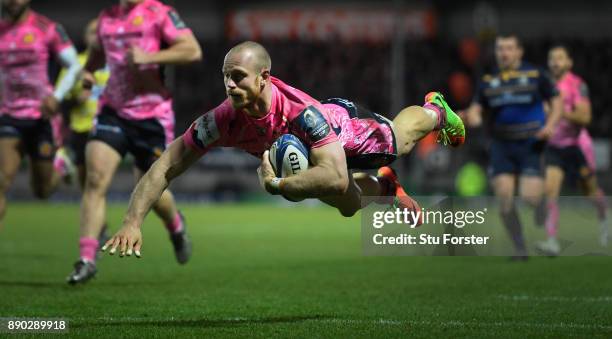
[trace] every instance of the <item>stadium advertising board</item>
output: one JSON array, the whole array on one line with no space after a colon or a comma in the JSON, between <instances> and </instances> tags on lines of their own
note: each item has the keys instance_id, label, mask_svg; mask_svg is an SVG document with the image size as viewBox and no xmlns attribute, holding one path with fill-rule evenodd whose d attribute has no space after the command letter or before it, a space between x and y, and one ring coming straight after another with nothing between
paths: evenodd
<instances>
[{"instance_id":1,"label":"stadium advertising board","mask_svg":"<svg viewBox=\"0 0 612 339\"><path fill-rule=\"evenodd\" d=\"M267 39L290 40L325 41L336 39L343 41L384 42L390 40L398 31L405 36L417 39L434 37L436 32L436 19L435 14L432 10L395 11L390 9L378 10L356 9L283 9L279 10L257 9L245 9L232 12L228 15L226 22L226 34L229 39L238 40L246 39L251 40Z\"/></svg>"}]
</instances>

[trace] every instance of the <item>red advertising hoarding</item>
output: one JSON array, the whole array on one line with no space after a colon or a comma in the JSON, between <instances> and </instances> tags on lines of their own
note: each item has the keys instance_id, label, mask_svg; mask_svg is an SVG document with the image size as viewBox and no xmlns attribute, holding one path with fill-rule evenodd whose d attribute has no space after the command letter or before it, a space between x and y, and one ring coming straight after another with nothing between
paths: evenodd
<instances>
[{"instance_id":1,"label":"red advertising hoarding","mask_svg":"<svg viewBox=\"0 0 612 339\"><path fill-rule=\"evenodd\" d=\"M434 12L430 10L395 11L388 9L384 10L350 9L284 9L280 10L246 9L232 12L228 15L226 23L226 33L228 38L234 40L252 40L267 39L290 40L325 41L331 40L373 42L380 42L389 41L400 28L405 37L418 39L434 37L436 30L436 20Z\"/></svg>"}]
</instances>

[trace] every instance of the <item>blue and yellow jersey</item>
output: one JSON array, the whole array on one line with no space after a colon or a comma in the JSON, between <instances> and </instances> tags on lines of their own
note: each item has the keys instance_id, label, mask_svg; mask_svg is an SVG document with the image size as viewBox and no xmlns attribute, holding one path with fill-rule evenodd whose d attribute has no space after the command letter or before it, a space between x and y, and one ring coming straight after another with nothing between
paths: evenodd
<instances>
[{"instance_id":1,"label":"blue and yellow jersey","mask_svg":"<svg viewBox=\"0 0 612 339\"><path fill-rule=\"evenodd\" d=\"M110 72L107 67L99 70L94 73L95 83L91 90L92 92L89 98L81 104L78 104L71 108L70 113L70 129L78 133L84 133L88 132L92 129L94 119L98 109L98 101L110 76ZM79 97L83 91L82 82L78 81L65 98L67 100L80 98ZM88 52L79 53L79 61L82 66L84 66L88 57ZM65 74L65 70L62 70L57 81L59 83Z\"/></svg>"},{"instance_id":2,"label":"blue and yellow jersey","mask_svg":"<svg viewBox=\"0 0 612 339\"><path fill-rule=\"evenodd\" d=\"M513 140L530 138L544 125L546 118L544 102L559 94L551 77L542 70L523 61L518 69L503 71L496 69L492 72L483 76L478 86L474 101L482 105L483 109L490 114L493 126L493 137L500 139L508 139Z\"/></svg>"}]
</instances>

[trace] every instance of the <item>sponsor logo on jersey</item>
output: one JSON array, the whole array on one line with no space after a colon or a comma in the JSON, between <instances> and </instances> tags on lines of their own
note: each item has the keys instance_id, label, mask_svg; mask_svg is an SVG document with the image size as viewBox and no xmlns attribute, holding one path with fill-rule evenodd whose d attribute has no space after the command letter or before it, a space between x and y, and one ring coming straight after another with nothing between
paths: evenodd
<instances>
[{"instance_id":1,"label":"sponsor logo on jersey","mask_svg":"<svg viewBox=\"0 0 612 339\"><path fill-rule=\"evenodd\" d=\"M141 15L137 15L132 21L132 25L137 26L139 26L143 24L144 20L143 16Z\"/></svg>"},{"instance_id":2,"label":"sponsor logo on jersey","mask_svg":"<svg viewBox=\"0 0 612 339\"><path fill-rule=\"evenodd\" d=\"M197 137L196 140L200 142L203 147L209 146L220 138L220 133L216 123L214 111L209 111L196 120L196 125L194 129L197 133Z\"/></svg>"},{"instance_id":3,"label":"sponsor logo on jersey","mask_svg":"<svg viewBox=\"0 0 612 339\"><path fill-rule=\"evenodd\" d=\"M24 43L29 44L33 43L35 40L35 35L32 33L28 33L24 35L23 40Z\"/></svg>"},{"instance_id":4,"label":"sponsor logo on jersey","mask_svg":"<svg viewBox=\"0 0 612 339\"><path fill-rule=\"evenodd\" d=\"M330 131L330 127L328 123L322 114L318 109L313 106L308 106L296 119L297 124L300 129L310 138L312 142L316 142L321 140L327 136Z\"/></svg>"}]
</instances>

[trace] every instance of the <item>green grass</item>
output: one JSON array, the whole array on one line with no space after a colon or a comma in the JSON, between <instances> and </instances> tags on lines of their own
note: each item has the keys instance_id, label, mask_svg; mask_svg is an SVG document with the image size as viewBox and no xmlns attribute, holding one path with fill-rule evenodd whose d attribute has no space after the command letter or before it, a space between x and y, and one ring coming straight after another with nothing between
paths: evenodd
<instances>
[{"instance_id":1,"label":"green grass","mask_svg":"<svg viewBox=\"0 0 612 339\"><path fill-rule=\"evenodd\" d=\"M70 336L149 337L353 337L550 337L612 337L612 271L609 257L532 258L528 263L509 263L504 257L366 257L362 255L359 218L345 219L329 208L280 208L264 205L200 205L182 206L194 244L193 260L183 267L176 264L164 229L156 218L149 217L144 227L143 259L105 257L98 262L98 278L83 286L71 287L63 282L77 256L78 206L57 204L12 204L0 237L0 317L63 317L69 319ZM125 205L110 206L109 220L116 230Z\"/></svg>"}]
</instances>

